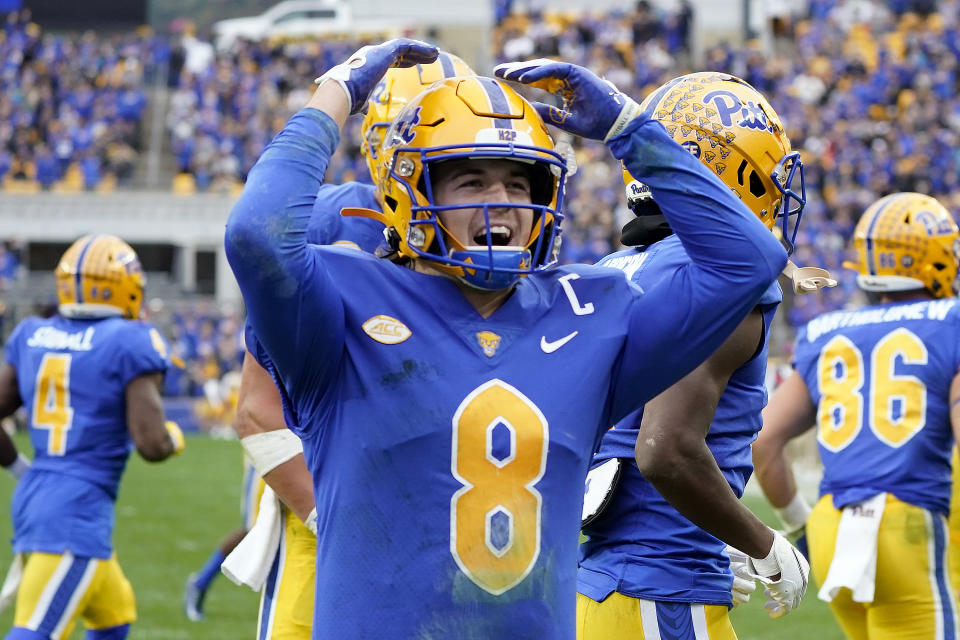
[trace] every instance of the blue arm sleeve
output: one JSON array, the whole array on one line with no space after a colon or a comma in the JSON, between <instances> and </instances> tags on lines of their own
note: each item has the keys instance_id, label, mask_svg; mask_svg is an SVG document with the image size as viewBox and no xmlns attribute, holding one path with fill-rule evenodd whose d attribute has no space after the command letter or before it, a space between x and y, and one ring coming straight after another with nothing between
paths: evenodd
<instances>
[{"instance_id":1,"label":"blue arm sleeve","mask_svg":"<svg viewBox=\"0 0 960 640\"><path fill-rule=\"evenodd\" d=\"M659 122L638 118L609 143L613 154L623 162L634 177L650 187L653 197L687 252L691 261L661 280L636 301L630 317L628 335L612 400L612 415L614 422L655 396L698 366L728 337L758 301L786 264L786 253L774 236L706 166L671 139Z\"/></svg>"},{"instance_id":2,"label":"blue arm sleeve","mask_svg":"<svg viewBox=\"0 0 960 640\"><path fill-rule=\"evenodd\" d=\"M285 386L294 397L318 399L329 384L340 361L344 339L343 305L340 296L318 253L307 245L306 234L316 195L330 158L339 141L339 129L324 112L308 108L296 113L264 151L249 175L243 191L228 220L225 239L226 254L246 302L249 322L276 368Z\"/></svg>"}]
</instances>

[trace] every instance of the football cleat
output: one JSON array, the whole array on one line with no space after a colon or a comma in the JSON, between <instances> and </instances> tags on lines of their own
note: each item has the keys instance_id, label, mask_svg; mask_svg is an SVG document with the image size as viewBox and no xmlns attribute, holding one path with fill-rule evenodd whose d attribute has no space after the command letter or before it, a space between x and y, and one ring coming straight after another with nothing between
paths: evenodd
<instances>
[{"instance_id":1,"label":"football cleat","mask_svg":"<svg viewBox=\"0 0 960 640\"><path fill-rule=\"evenodd\" d=\"M188 576L185 587L184 600L184 613L189 620L195 622L204 620L203 603L206 594L206 590L200 588L197 583L197 574L193 573Z\"/></svg>"}]
</instances>

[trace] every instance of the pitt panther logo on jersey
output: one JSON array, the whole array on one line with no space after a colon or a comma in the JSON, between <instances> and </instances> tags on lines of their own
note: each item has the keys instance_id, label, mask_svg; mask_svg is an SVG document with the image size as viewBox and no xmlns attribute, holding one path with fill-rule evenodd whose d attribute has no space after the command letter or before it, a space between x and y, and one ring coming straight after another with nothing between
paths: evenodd
<instances>
[{"instance_id":1,"label":"pitt panther logo on jersey","mask_svg":"<svg viewBox=\"0 0 960 640\"><path fill-rule=\"evenodd\" d=\"M389 345L398 344L408 339L412 334L409 328L402 322L390 316L384 315L378 315L369 319L363 323L362 328L365 333L378 342Z\"/></svg>"},{"instance_id":2,"label":"pitt panther logo on jersey","mask_svg":"<svg viewBox=\"0 0 960 640\"><path fill-rule=\"evenodd\" d=\"M490 331L485 330L477 333L476 336L479 344L484 354L488 357L493 357L496 353L501 341L501 337L498 335Z\"/></svg>"},{"instance_id":3,"label":"pitt panther logo on jersey","mask_svg":"<svg viewBox=\"0 0 960 640\"><path fill-rule=\"evenodd\" d=\"M702 98L704 103L712 102L723 125L729 127L735 125L742 128L774 131L770 123L765 112L751 100L744 104L738 96L731 91L723 90L716 90L708 93ZM738 115L738 120L734 120Z\"/></svg>"}]
</instances>

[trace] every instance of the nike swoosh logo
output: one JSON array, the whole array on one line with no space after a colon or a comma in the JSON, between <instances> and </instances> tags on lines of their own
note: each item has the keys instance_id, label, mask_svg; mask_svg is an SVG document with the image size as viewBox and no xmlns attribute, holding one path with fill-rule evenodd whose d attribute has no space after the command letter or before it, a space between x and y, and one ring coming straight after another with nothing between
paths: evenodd
<instances>
[{"instance_id":1,"label":"nike swoosh logo","mask_svg":"<svg viewBox=\"0 0 960 640\"><path fill-rule=\"evenodd\" d=\"M545 336L541 337L540 347L544 353L552 353L562 347L576 336L578 335L578 331L575 331L555 341L548 342Z\"/></svg>"}]
</instances>

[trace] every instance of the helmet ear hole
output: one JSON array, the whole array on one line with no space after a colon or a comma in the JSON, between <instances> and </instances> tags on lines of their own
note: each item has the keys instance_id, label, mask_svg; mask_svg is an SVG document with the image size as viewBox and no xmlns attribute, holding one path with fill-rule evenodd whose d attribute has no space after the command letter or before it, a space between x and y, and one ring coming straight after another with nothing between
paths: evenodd
<instances>
[{"instance_id":1,"label":"helmet ear hole","mask_svg":"<svg viewBox=\"0 0 960 640\"><path fill-rule=\"evenodd\" d=\"M749 190L752 195L757 198L761 197L766 193L766 189L760 177L757 172L752 170L749 179Z\"/></svg>"},{"instance_id":2,"label":"helmet ear hole","mask_svg":"<svg viewBox=\"0 0 960 640\"><path fill-rule=\"evenodd\" d=\"M541 164L537 164L529 167L528 174L531 190L531 203L539 205L549 205L553 198L554 181L553 176L548 166Z\"/></svg>"}]
</instances>

